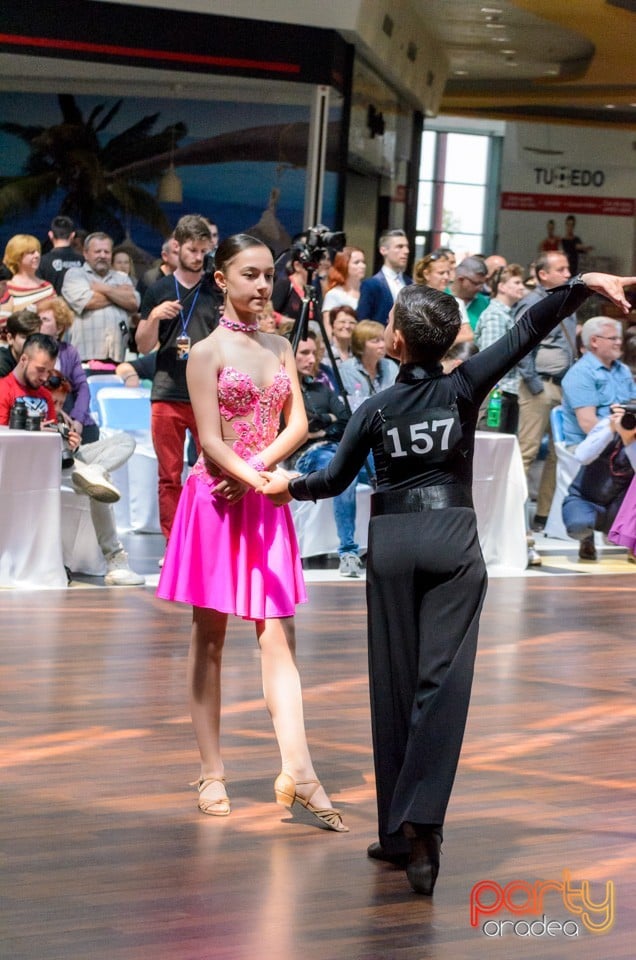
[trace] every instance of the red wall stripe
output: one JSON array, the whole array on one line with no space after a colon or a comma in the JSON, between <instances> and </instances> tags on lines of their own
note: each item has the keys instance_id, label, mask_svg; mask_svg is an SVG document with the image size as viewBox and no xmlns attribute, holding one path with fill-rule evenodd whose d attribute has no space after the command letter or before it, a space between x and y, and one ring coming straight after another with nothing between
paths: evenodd
<instances>
[{"instance_id":1,"label":"red wall stripe","mask_svg":"<svg viewBox=\"0 0 636 960\"><path fill-rule=\"evenodd\" d=\"M299 74L301 70L300 64L262 61L160 50L155 50L40 37L33 37L4 34L0 33L0 43L12 45L54 49L151 60L165 60L205 66L235 68L292 74Z\"/></svg>"}]
</instances>

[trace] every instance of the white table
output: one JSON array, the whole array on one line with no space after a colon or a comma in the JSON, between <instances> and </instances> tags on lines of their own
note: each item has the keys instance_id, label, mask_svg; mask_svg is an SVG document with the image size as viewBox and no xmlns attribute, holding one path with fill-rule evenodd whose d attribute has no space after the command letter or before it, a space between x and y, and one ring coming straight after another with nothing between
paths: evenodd
<instances>
[{"instance_id":1,"label":"white table","mask_svg":"<svg viewBox=\"0 0 636 960\"><path fill-rule=\"evenodd\" d=\"M56 588L66 587L67 582L62 553L60 491L61 465L61 437L53 431L29 432L0 427L0 587L29 589Z\"/></svg>"},{"instance_id":2,"label":"white table","mask_svg":"<svg viewBox=\"0 0 636 960\"><path fill-rule=\"evenodd\" d=\"M477 518L480 542L486 564L493 573L497 568L525 570L527 563L527 550L525 516L525 502L527 498L527 485L517 438L511 435L478 431L475 436L473 496ZM295 501L290 504L295 523L301 556L306 557L337 552L338 542L331 500L322 500L315 504L310 501ZM357 485L356 539L361 549L366 550L371 489L364 485Z\"/></svg>"},{"instance_id":3,"label":"white table","mask_svg":"<svg viewBox=\"0 0 636 960\"><path fill-rule=\"evenodd\" d=\"M498 567L520 570L525 570L527 566L527 550L525 508L527 497L527 484L517 438L513 435L478 431L475 436L475 450L473 468L473 497L477 519L480 543L487 567L492 570Z\"/></svg>"}]
</instances>

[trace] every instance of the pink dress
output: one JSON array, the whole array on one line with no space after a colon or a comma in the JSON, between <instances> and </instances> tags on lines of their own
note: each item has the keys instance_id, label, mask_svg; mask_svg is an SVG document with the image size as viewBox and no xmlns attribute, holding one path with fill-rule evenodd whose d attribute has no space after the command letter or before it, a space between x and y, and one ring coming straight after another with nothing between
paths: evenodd
<instances>
[{"instance_id":1,"label":"pink dress","mask_svg":"<svg viewBox=\"0 0 636 960\"><path fill-rule=\"evenodd\" d=\"M288 507L276 507L266 498L251 490L236 504L213 494L218 479L209 473L202 455L193 468L183 488L171 532L156 596L255 620L293 616L297 603L307 600L294 526ZM230 366L220 370L218 381L218 400L222 419L231 424L236 437L233 450L246 461L269 445L278 433L280 414L291 389L288 373L281 366L270 386L258 388L249 376Z\"/></svg>"},{"instance_id":2,"label":"pink dress","mask_svg":"<svg viewBox=\"0 0 636 960\"><path fill-rule=\"evenodd\" d=\"M632 553L636 553L636 475L632 480L620 507L608 536L611 542L628 548Z\"/></svg>"}]
</instances>

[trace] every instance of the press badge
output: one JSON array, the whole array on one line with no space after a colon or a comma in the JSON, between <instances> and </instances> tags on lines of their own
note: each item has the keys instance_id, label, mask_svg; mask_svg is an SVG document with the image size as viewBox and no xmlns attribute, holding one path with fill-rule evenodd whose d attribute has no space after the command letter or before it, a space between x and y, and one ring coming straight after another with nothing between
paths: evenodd
<instances>
[{"instance_id":1,"label":"press badge","mask_svg":"<svg viewBox=\"0 0 636 960\"><path fill-rule=\"evenodd\" d=\"M191 340L189 336L185 335L177 336L176 342L177 352L177 358L180 360L187 360L188 358L191 345Z\"/></svg>"}]
</instances>

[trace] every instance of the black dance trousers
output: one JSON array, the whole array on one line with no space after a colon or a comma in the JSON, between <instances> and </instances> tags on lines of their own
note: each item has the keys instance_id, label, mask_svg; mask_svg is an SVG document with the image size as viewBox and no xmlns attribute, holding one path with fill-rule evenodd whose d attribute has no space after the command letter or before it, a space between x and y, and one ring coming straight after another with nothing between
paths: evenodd
<instances>
[{"instance_id":1,"label":"black dance trousers","mask_svg":"<svg viewBox=\"0 0 636 960\"><path fill-rule=\"evenodd\" d=\"M370 521L367 567L368 630L371 710L380 841L387 852L399 853L409 849L400 829L404 823L443 825L458 763L470 698L481 611L487 587L487 575L478 539L475 512L467 507L450 507L436 510L375 516Z\"/></svg>"}]
</instances>

